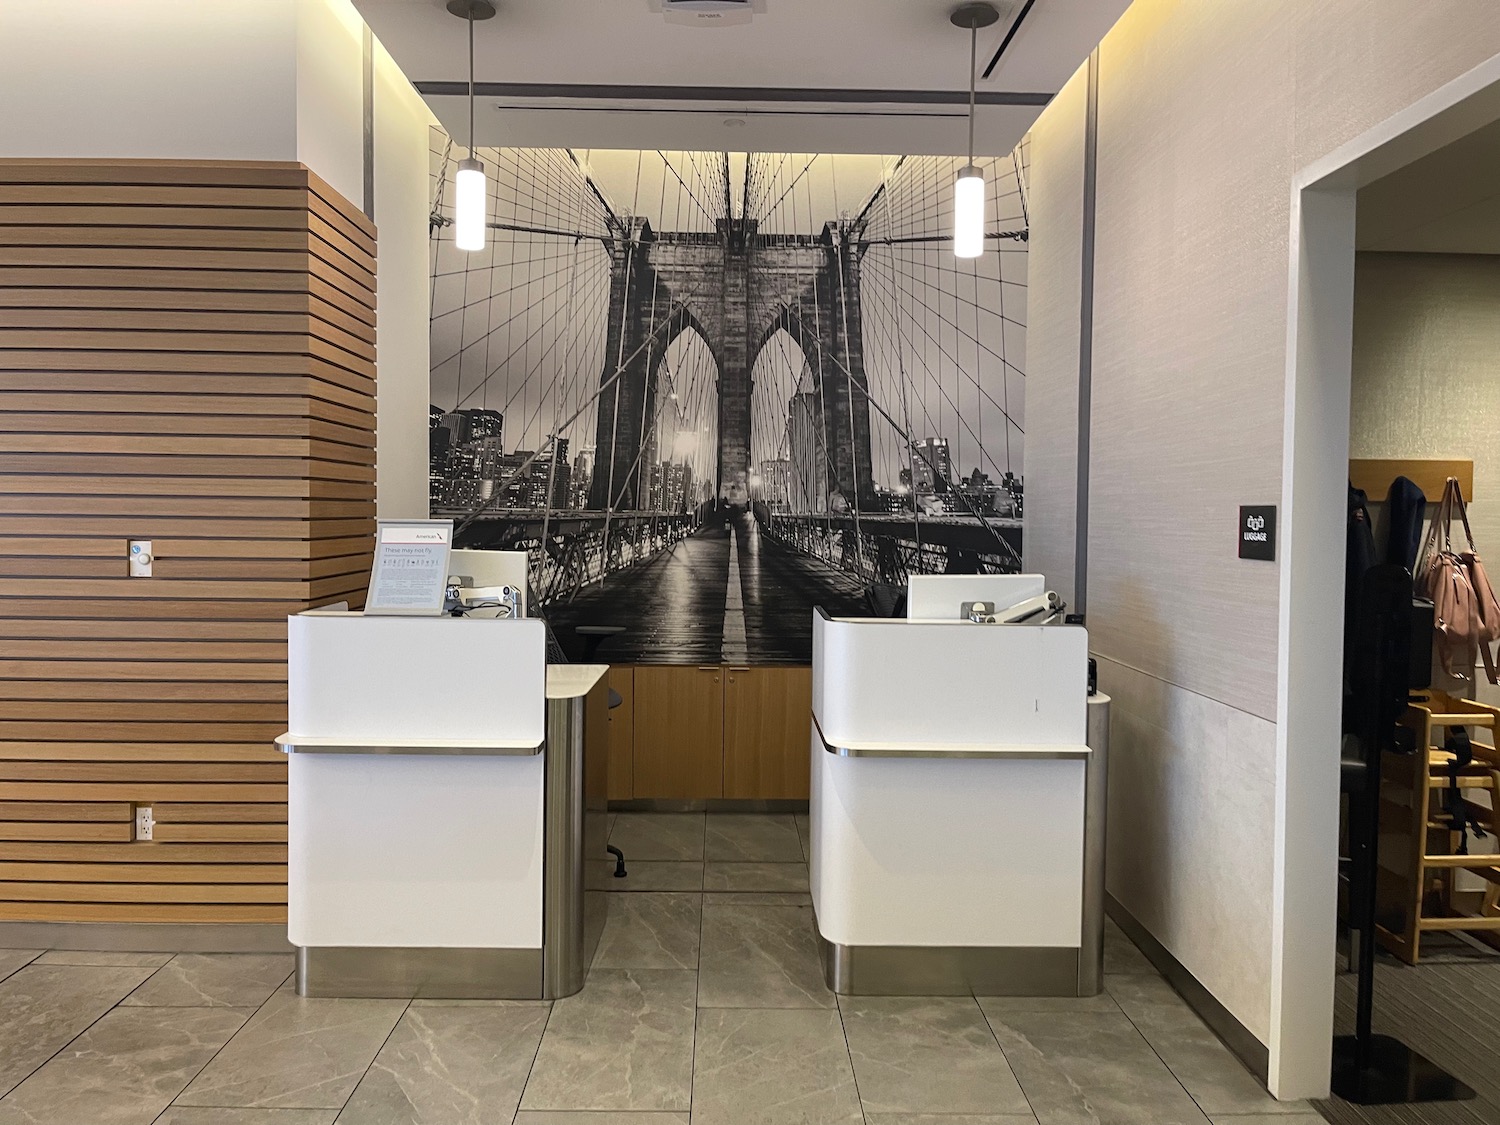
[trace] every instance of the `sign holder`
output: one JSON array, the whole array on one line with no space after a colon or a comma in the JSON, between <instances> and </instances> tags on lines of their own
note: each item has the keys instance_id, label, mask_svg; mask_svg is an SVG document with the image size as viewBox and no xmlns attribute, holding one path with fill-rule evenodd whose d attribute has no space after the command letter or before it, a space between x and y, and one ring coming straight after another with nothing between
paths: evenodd
<instances>
[{"instance_id":1,"label":"sign holder","mask_svg":"<svg viewBox=\"0 0 1500 1125\"><path fill-rule=\"evenodd\" d=\"M364 612L368 616L440 616L444 606L454 525L452 520L406 520L382 519L377 521L376 546Z\"/></svg>"}]
</instances>

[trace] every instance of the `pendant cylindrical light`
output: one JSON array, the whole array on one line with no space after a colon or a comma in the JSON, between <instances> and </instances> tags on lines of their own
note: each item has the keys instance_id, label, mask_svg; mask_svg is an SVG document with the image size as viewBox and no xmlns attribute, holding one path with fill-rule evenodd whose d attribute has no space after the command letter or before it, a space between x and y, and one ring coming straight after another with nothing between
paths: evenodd
<instances>
[{"instance_id":1,"label":"pendant cylindrical light","mask_svg":"<svg viewBox=\"0 0 1500 1125\"><path fill-rule=\"evenodd\" d=\"M459 162L455 179L454 212L454 243L458 249L471 252L483 250L486 242L487 222L487 181L483 164L476 156L474 117L475 97L474 20L491 18L495 13L494 5L486 0L448 0L447 9L452 13L466 19L468 27L469 69L469 156Z\"/></svg>"},{"instance_id":2,"label":"pendant cylindrical light","mask_svg":"<svg viewBox=\"0 0 1500 1125\"><path fill-rule=\"evenodd\" d=\"M460 161L456 173L454 215L455 247L465 251L479 251L484 249L486 239L487 209L487 185L485 171L480 161L471 157Z\"/></svg>"},{"instance_id":3,"label":"pendant cylindrical light","mask_svg":"<svg viewBox=\"0 0 1500 1125\"><path fill-rule=\"evenodd\" d=\"M997 9L989 3L968 3L953 11L950 17L952 24L971 30L971 44L968 126L968 162L957 174L954 186L954 227L953 250L955 257L962 259L976 259L984 254L986 214L985 183L982 171L974 163L974 130L977 66L977 30L995 23L999 17Z\"/></svg>"},{"instance_id":4,"label":"pendant cylindrical light","mask_svg":"<svg viewBox=\"0 0 1500 1125\"><path fill-rule=\"evenodd\" d=\"M983 256L985 241L985 181L981 170L971 164L960 170L955 180L954 191L954 223L953 254L959 259L973 259Z\"/></svg>"}]
</instances>

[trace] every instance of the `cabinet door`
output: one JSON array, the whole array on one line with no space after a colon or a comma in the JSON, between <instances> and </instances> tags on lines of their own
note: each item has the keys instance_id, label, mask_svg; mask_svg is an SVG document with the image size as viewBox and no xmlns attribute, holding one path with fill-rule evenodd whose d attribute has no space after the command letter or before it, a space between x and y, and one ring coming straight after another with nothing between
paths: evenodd
<instances>
[{"instance_id":1,"label":"cabinet door","mask_svg":"<svg viewBox=\"0 0 1500 1125\"><path fill-rule=\"evenodd\" d=\"M733 665L726 670L725 711L724 796L729 798L808 799L810 789L809 742L811 723L811 668L766 666L751 668Z\"/></svg>"},{"instance_id":2,"label":"cabinet door","mask_svg":"<svg viewBox=\"0 0 1500 1125\"><path fill-rule=\"evenodd\" d=\"M633 796L634 725L634 668L630 666L611 666L608 676L608 687L620 695L622 701L620 706L610 710L608 714L609 743L608 762L608 799L613 800L630 800Z\"/></svg>"},{"instance_id":3,"label":"cabinet door","mask_svg":"<svg viewBox=\"0 0 1500 1125\"><path fill-rule=\"evenodd\" d=\"M708 799L723 796L724 694L720 666L638 666L634 670L634 744L633 797L638 798Z\"/></svg>"}]
</instances>

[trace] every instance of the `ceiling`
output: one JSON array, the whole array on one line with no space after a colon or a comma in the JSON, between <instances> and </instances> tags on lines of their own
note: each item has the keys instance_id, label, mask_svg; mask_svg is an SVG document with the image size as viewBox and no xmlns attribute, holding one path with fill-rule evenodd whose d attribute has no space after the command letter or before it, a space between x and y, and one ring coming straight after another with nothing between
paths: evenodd
<instances>
[{"instance_id":1,"label":"ceiling","mask_svg":"<svg viewBox=\"0 0 1500 1125\"><path fill-rule=\"evenodd\" d=\"M969 38L947 18L956 0L754 0L757 11L749 25L702 28L668 24L659 10L660 0L498 0L498 16L475 24L476 79L480 86L475 128L479 145L605 148L948 154L965 151ZM975 151L996 156L1006 154L1127 7L1125 0L996 0L1008 16L979 34L979 66L982 72L1014 25L1014 34L990 76L980 79ZM467 33L465 22L447 13L443 0L353 0L373 31L455 137L467 136Z\"/></svg>"},{"instance_id":2,"label":"ceiling","mask_svg":"<svg viewBox=\"0 0 1500 1125\"><path fill-rule=\"evenodd\" d=\"M1357 218L1357 246L1359 250L1408 252L1500 254L1500 121L1480 129L1359 190Z\"/></svg>"}]
</instances>

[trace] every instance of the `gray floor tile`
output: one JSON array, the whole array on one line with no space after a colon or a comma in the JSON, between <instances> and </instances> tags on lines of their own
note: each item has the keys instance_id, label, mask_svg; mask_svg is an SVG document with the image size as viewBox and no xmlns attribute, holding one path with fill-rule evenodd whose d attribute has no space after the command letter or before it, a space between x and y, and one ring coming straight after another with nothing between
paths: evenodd
<instances>
[{"instance_id":1,"label":"gray floor tile","mask_svg":"<svg viewBox=\"0 0 1500 1125\"><path fill-rule=\"evenodd\" d=\"M345 1103L407 1006L406 1001L380 1000L305 999L288 990L279 990L177 1099L182 1105L287 1108L338 1108Z\"/></svg>"},{"instance_id":2,"label":"gray floor tile","mask_svg":"<svg viewBox=\"0 0 1500 1125\"><path fill-rule=\"evenodd\" d=\"M42 954L42 950L0 949L0 981L31 962Z\"/></svg>"},{"instance_id":3,"label":"gray floor tile","mask_svg":"<svg viewBox=\"0 0 1500 1125\"><path fill-rule=\"evenodd\" d=\"M538 999L437 999L419 998L410 1000L410 1008L437 1007L539 1007L550 1010L553 1001Z\"/></svg>"},{"instance_id":4,"label":"gray floor tile","mask_svg":"<svg viewBox=\"0 0 1500 1125\"><path fill-rule=\"evenodd\" d=\"M252 1014L252 1009L212 1008L182 1008L169 1014L142 1008L116 1008L108 1013L0 1101L0 1125L135 1125L155 1119Z\"/></svg>"},{"instance_id":5,"label":"gray floor tile","mask_svg":"<svg viewBox=\"0 0 1500 1125\"><path fill-rule=\"evenodd\" d=\"M656 861L660 860L701 861L704 857L704 837L705 813L634 813L626 812L619 815L611 831L609 842L620 848L625 854L627 865L636 860Z\"/></svg>"},{"instance_id":6,"label":"gray floor tile","mask_svg":"<svg viewBox=\"0 0 1500 1125\"><path fill-rule=\"evenodd\" d=\"M1036 1125L1036 1118L1030 1113L1012 1115L970 1114L867 1114L865 1118L867 1125Z\"/></svg>"},{"instance_id":7,"label":"gray floor tile","mask_svg":"<svg viewBox=\"0 0 1500 1125\"><path fill-rule=\"evenodd\" d=\"M810 907L770 905L704 905L698 1004L711 1008L835 1008L834 995L825 987Z\"/></svg>"},{"instance_id":8,"label":"gray floor tile","mask_svg":"<svg viewBox=\"0 0 1500 1125\"><path fill-rule=\"evenodd\" d=\"M805 1123L862 1125L861 1108L838 1015L835 1011L727 1009L708 1009L699 1011L693 1086L693 1125L801 1125Z\"/></svg>"},{"instance_id":9,"label":"gray floor tile","mask_svg":"<svg viewBox=\"0 0 1500 1125\"><path fill-rule=\"evenodd\" d=\"M615 867L613 860L590 863L588 867L589 889L616 892L641 891L671 891L694 892L702 890L703 874L703 861L655 860L641 860L629 859L626 878L615 878L613 874Z\"/></svg>"},{"instance_id":10,"label":"gray floor tile","mask_svg":"<svg viewBox=\"0 0 1500 1125\"><path fill-rule=\"evenodd\" d=\"M338 1110L189 1107L173 1106L155 1121L153 1125L334 1125Z\"/></svg>"},{"instance_id":11,"label":"gray floor tile","mask_svg":"<svg viewBox=\"0 0 1500 1125\"><path fill-rule=\"evenodd\" d=\"M609 896L606 921L593 964L594 968L698 969L701 898L699 894L653 893Z\"/></svg>"},{"instance_id":12,"label":"gray floor tile","mask_svg":"<svg viewBox=\"0 0 1500 1125\"><path fill-rule=\"evenodd\" d=\"M8 1092L117 1003L151 973L152 969L136 967L39 965L33 962L0 982L0 1096Z\"/></svg>"},{"instance_id":13,"label":"gray floor tile","mask_svg":"<svg viewBox=\"0 0 1500 1125\"><path fill-rule=\"evenodd\" d=\"M990 1014L988 1020L1041 1125L1206 1125L1208 1120L1123 1014L1065 1013Z\"/></svg>"},{"instance_id":14,"label":"gray floor tile","mask_svg":"<svg viewBox=\"0 0 1500 1125\"><path fill-rule=\"evenodd\" d=\"M1159 975L1158 971L1122 930L1112 919L1105 918L1105 931L1104 968L1106 974L1132 974Z\"/></svg>"},{"instance_id":15,"label":"gray floor tile","mask_svg":"<svg viewBox=\"0 0 1500 1125\"><path fill-rule=\"evenodd\" d=\"M684 1112L590 1111L523 1111L515 1117L514 1125L689 1125L690 1115Z\"/></svg>"},{"instance_id":16,"label":"gray floor tile","mask_svg":"<svg viewBox=\"0 0 1500 1125\"><path fill-rule=\"evenodd\" d=\"M33 963L41 965L139 967L160 967L172 959L173 953L141 952L88 951L53 950L45 953Z\"/></svg>"},{"instance_id":17,"label":"gray floor tile","mask_svg":"<svg viewBox=\"0 0 1500 1125\"><path fill-rule=\"evenodd\" d=\"M1280 1102L1271 1096L1186 1003L1164 978L1154 976L1126 975L1106 977L1106 987L1132 1022L1206 1114L1287 1114L1312 1111L1305 1102Z\"/></svg>"},{"instance_id":18,"label":"gray floor tile","mask_svg":"<svg viewBox=\"0 0 1500 1125\"><path fill-rule=\"evenodd\" d=\"M259 1007L289 978L295 967L294 956L275 954L187 954L176 956L121 1002L125 1005L201 1007Z\"/></svg>"},{"instance_id":19,"label":"gray floor tile","mask_svg":"<svg viewBox=\"0 0 1500 1125\"><path fill-rule=\"evenodd\" d=\"M716 862L707 862L704 873L704 891L767 892L809 892L808 866L802 863Z\"/></svg>"},{"instance_id":20,"label":"gray floor tile","mask_svg":"<svg viewBox=\"0 0 1500 1125\"><path fill-rule=\"evenodd\" d=\"M705 905L755 905L812 906L812 899L810 893L794 892L745 892L717 891L704 893L703 900Z\"/></svg>"},{"instance_id":21,"label":"gray floor tile","mask_svg":"<svg viewBox=\"0 0 1500 1125\"><path fill-rule=\"evenodd\" d=\"M548 1009L538 1006L500 1007L423 1007L406 1011L338 1119L339 1125L488 1125L512 1120L548 1019Z\"/></svg>"},{"instance_id":22,"label":"gray floor tile","mask_svg":"<svg viewBox=\"0 0 1500 1125\"><path fill-rule=\"evenodd\" d=\"M580 994L556 1001L521 1103L526 1110L690 1110L695 1000L697 973L680 970L626 970L594 969Z\"/></svg>"},{"instance_id":23,"label":"gray floor tile","mask_svg":"<svg viewBox=\"0 0 1500 1125\"><path fill-rule=\"evenodd\" d=\"M839 1002L862 1102L867 1112L971 1114L993 1112L1028 1113L1028 1103L979 1007L972 998L841 997Z\"/></svg>"},{"instance_id":24,"label":"gray floor tile","mask_svg":"<svg viewBox=\"0 0 1500 1125\"><path fill-rule=\"evenodd\" d=\"M977 1000L986 1014L994 1014L1047 1012L1120 1013L1120 1008L1108 991L1102 991L1094 997L981 997Z\"/></svg>"},{"instance_id":25,"label":"gray floor tile","mask_svg":"<svg viewBox=\"0 0 1500 1125\"><path fill-rule=\"evenodd\" d=\"M751 862L780 862L803 863L805 858L792 815L734 814L708 814L705 843L705 858L709 860Z\"/></svg>"},{"instance_id":26,"label":"gray floor tile","mask_svg":"<svg viewBox=\"0 0 1500 1125\"><path fill-rule=\"evenodd\" d=\"M810 816L806 814L794 814L794 819L803 851L803 858L810 862L811 858Z\"/></svg>"}]
</instances>

